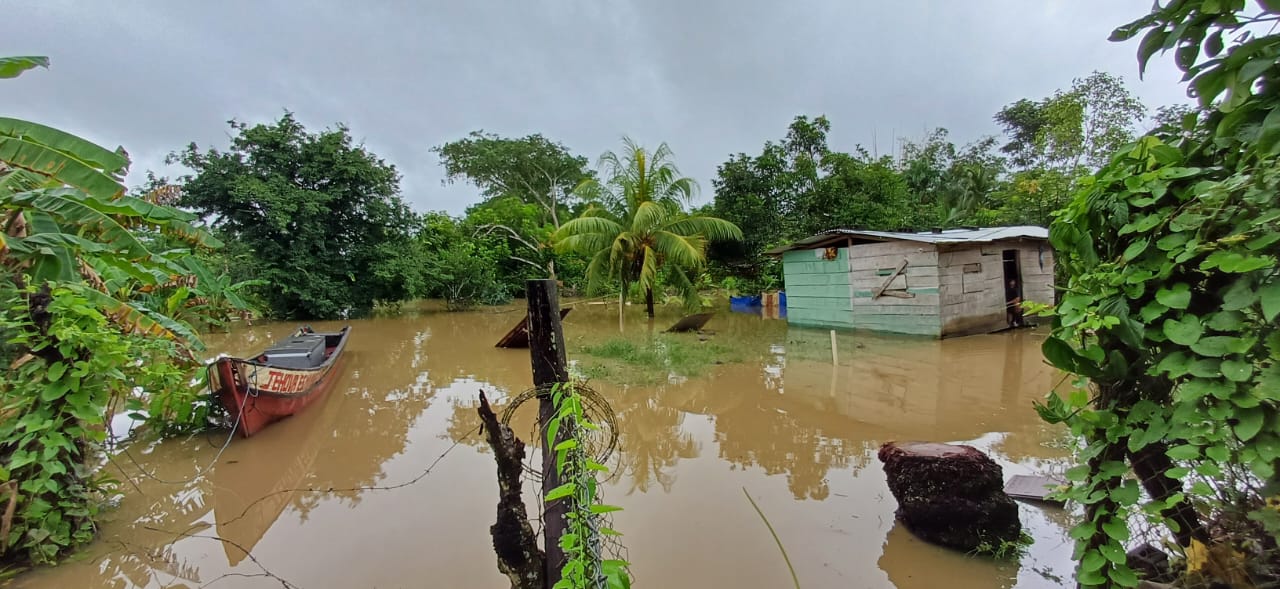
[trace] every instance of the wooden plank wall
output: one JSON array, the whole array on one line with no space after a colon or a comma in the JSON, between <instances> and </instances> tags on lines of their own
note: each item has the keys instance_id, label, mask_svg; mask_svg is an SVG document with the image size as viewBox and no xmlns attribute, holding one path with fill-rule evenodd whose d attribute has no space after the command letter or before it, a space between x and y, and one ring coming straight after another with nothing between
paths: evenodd
<instances>
[{"instance_id":1,"label":"wooden plank wall","mask_svg":"<svg viewBox=\"0 0 1280 589\"><path fill-rule=\"evenodd\" d=\"M1011 240L986 244L944 246L939 257L942 337L992 332L1007 326L1004 272L1002 252L1007 249L1019 250L1019 261L1023 279L1024 298L1038 302L1053 302L1053 258L1051 248L1043 242Z\"/></svg>"},{"instance_id":2,"label":"wooden plank wall","mask_svg":"<svg viewBox=\"0 0 1280 589\"><path fill-rule=\"evenodd\" d=\"M823 257L824 249L797 250L785 252L783 256L785 289L787 294L787 313L788 323L801 326L837 328L850 328L854 327L852 319L848 248L838 248L836 260L827 260Z\"/></svg>"},{"instance_id":3,"label":"wooden plank wall","mask_svg":"<svg viewBox=\"0 0 1280 589\"><path fill-rule=\"evenodd\" d=\"M1024 300L1053 305L1055 297L1054 279L1055 271L1055 261L1053 249L1048 243L1020 242L1016 246L1019 251L1019 260L1023 281L1023 296Z\"/></svg>"},{"instance_id":4,"label":"wooden plank wall","mask_svg":"<svg viewBox=\"0 0 1280 589\"><path fill-rule=\"evenodd\" d=\"M932 244L906 241L888 242L853 245L850 263L850 273L853 289L853 324L855 328L921 335L938 336L940 332L939 309L940 305L939 288L938 251ZM875 289L879 288L905 258L908 266L890 283L889 290L909 294L910 298L887 296L872 299Z\"/></svg>"}]
</instances>

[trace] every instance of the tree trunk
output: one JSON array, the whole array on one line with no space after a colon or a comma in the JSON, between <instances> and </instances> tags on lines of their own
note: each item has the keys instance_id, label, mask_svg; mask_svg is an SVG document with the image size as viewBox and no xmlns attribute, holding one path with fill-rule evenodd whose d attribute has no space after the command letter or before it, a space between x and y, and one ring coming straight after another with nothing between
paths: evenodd
<instances>
[{"instance_id":1,"label":"tree trunk","mask_svg":"<svg viewBox=\"0 0 1280 589\"><path fill-rule=\"evenodd\" d=\"M646 310L648 318L653 319L655 314L654 307L654 297L652 287L646 287Z\"/></svg>"}]
</instances>

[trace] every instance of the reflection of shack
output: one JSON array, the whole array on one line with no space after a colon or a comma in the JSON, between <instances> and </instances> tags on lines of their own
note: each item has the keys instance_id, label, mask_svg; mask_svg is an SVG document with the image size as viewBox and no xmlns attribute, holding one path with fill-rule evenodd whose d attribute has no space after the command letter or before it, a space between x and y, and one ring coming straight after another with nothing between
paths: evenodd
<instances>
[{"instance_id":1,"label":"reflection of shack","mask_svg":"<svg viewBox=\"0 0 1280 589\"><path fill-rule=\"evenodd\" d=\"M896 437L935 440L969 440L992 431L1016 432L1040 425L1027 407L1054 385L1054 370L1042 362L1040 339L1029 334L1005 334L976 337L960 341L924 341L912 338L887 337L859 338L865 345L857 347L851 338L842 338L842 365L833 366L818 359L829 352L829 341L824 333L793 329L788 335L788 363L784 371L786 394L794 402L882 428Z\"/></svg>"},{"instance_id":2,"label":"reflection of shack","mask_svg":"<svg viewBox=\"0 0 1280 589\"><path fill-rule=\"evenodd\" d=\"M980 229L961 229L916 233L834 229L767 252L782 257L788 302L788 323L800 326L859 329L943 337L993 332L1022 322L1015 303L1023 300L1053 303L1054 260L1045 228L1025 226Z\"/></svg>"}]
</instances>

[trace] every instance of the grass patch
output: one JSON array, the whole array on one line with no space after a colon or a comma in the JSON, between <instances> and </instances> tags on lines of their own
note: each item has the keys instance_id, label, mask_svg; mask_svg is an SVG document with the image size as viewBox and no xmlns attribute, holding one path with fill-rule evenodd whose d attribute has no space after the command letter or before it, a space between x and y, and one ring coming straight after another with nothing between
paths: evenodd
<instances>
[{"instance_id":1,"label":"grass patch","mask_svg":"<svg viewBox=\"0 0 1280 589\"><path fill-rule=\"evenodd\" d=\"M616 337L600 342L579 345L576 350L571 350L579 361L579 371L587 378L618 382L637 383L655 383L702 376L715 365L742 362L744 358L743 350L711 341L700 341L695 334L660 334L635 339L623 337Z\"/></svg>"},{"instance_id":2,"label":"grass patch","mask_svg":"<svg viewBox=\"0 0 1280 589\"><path fill-rule=\"evenodd\" d=\"M969 554L973 556L985 556L998 560L1017 561L1026 554L1034 539L1023 530L1015 541L1000 541L996 542L984 540Z\"/></svg>"}]
</instances>

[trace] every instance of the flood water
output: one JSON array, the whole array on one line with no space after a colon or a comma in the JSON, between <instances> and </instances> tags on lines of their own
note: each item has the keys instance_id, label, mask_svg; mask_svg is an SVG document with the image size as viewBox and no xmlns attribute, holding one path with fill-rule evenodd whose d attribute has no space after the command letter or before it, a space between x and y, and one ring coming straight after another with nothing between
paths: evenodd
<instances>
[{"instance_id":1,"label":"flood water","mask_svg":"<svg viewBox=\"0 0 1280 589\"><path fill-rule=\"evenodd\" d=\"M1069 514L1052 508L1020 505L1022 520L1035 542L1019 563L998 563L923 544L893 520L894 502L874 453L889 440L963 441L991 454L1010 475L1061 471L1067 452L1064 431L1039 421L1031 405L1059 380L1038 352L1042 335L1029 331L939 341L855 334L839 335L839 365L833 365L828 331L790 328L782 321L724 311L710 321L707 345L730 346L742 361L710 366L700 377L669 376L652 385L591 381L616 411L620 445L610 461L618 475L602 488L605 501L625 508L613 515L638 587L792 587L791 578L774 539L744 495L744 488L772 523L805 588L1061 587L1070 577ZM19 587L282 587L280 579L301 588L425 587L506 588L489 542L497 498L495 464L477 432L477 392L507 400L532 386L528 350L498 350L492 346L521 316L521 308L455 314L425 309L353 322L343 375L323 401L247 440L234 438L213 466L226 432L131 446L106 468L122 481L120 505L106 514L99 541L67 564L18 577ZM582 305L564 320L571 359L588 365L592 357L573 353L583 345L619 335L615 308ZM292 332L296 324L261 324L207 337L211 353L249 354ZM638 341L651 336L641 309L632 307L625 334ZM658 331L679 317L674 308L658 317ZM316 330L336 328L340 323L314 323ZM700 345L696 334L675 336Z\"/></svg>"}]
</instances>

